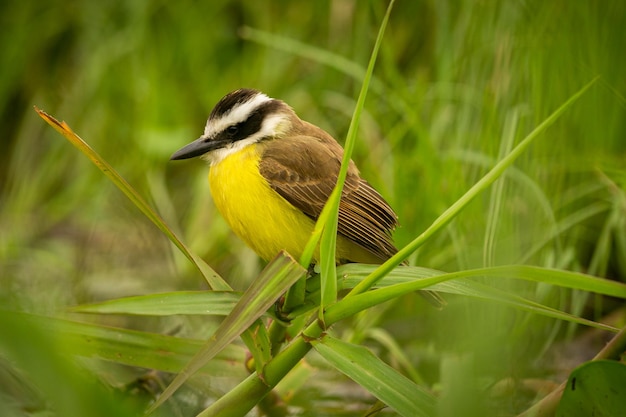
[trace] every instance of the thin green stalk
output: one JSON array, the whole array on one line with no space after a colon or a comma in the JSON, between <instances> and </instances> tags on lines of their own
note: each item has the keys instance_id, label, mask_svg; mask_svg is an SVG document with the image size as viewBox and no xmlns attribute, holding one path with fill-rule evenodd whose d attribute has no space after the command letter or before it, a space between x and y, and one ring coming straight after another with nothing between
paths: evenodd
<instances>
[{"instance_id":1,"label":"thin green stalk","mask_svg":"<svg viewBox=\"0 0 626 417\"><path fill-rule=\"evenodd\" d=\"M301 333L286 349L285 349L273 358L266 366L262 375L254 373L199 414L198 417L239 417L245 415L282 380L287 373L297 365L312 347ZM319 321L314 321L305 331L313 338L318 338L323 332Z\"/></svg>"},{"instance_id":2,"label":"thin green stalk","mask_svg":"<svg viewBox=\"0 0 626 417\"><path fill-rule=\"evenodd\" d=\"M344 149L343 158L335 187L323 210L327 217L323 220L321 215L318 222L324 221L324 225L320 250L321 280L321 307L319 311L319 317L322 321L325 307L335 303L337 299L336 270L336 246L338 215L339 205L351 158L354 148L360 120L378 54L393 5L395 0L391 0L388 6L379 30L357 101L348 131Z\"/></svg>"},{"instance_id":3,"label":"thin green stalk","mask_svg":"<svg viewBox=\"0 0 626 417\"><path fill-rule=\"evenodd\" d=\"M121 192L125 194L134 205L162 232L167 236L170 240L197 268L207 281L211 289L219 291L232 291L231 287L209 266L200 258L191 252L159 215L127 181L102 157L86 142L71 129L67 123L58 121L57 119L36 107L35 110L43 120L64 136L69 142L83 153L99 169L110 179Z\"/></svg>"}]
</instances>

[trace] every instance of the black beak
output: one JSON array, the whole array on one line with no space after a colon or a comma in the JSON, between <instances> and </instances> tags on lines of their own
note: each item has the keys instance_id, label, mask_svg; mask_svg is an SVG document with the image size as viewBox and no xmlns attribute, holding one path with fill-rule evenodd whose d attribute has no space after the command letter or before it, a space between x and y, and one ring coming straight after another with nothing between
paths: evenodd
<instances>
[{"instance_id":1,"label":"black beak","mask_svg":"<svg viewBox=\"0 0 626 417\"><path fill-rule=\"evenodd\" d=\"M200 137L200 138L192 142L175 152L170 158L170 160L178 160L187 159L199 156L216 149L218 149L226 145L228 142L220 140L211 140L210 138Z\"/></svg>"}]
</instances>

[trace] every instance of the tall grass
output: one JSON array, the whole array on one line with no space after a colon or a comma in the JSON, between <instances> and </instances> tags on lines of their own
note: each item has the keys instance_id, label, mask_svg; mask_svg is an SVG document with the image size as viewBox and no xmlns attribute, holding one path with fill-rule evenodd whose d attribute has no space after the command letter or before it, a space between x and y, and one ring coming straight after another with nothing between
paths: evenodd
<instances>
[{"instance_id":1,"label":"tall grass","mask_svg":"<svg viewBox=\"0 0 626 417\"><path fill-rule=\"evenodd\" d=\"M414 2L398 0L391 14L361 118L353 156L364 177L386 196L401 218L395 238L400 248L414 240L531 132L593 79L597 82L561 114L502 175L410 256L411 264L429 269L382 278L380 300L354 296L362 310L340 302L327 310L334 324L327 337L308 329L314 348L302 363L297 354L309 339L297 337L282 357L300 364L292 368L262 355L264 338L235 342L209 362L156 414L195 415L228 392L255 388L244 365L247 351L256 352L255 363L268 361L270 377L292 369L257 409L314 415L362 415L378 406L371 393L382 395L359 378L365 370L345 367L345 355L354 354L355 364L378 358L373 376L397 385L405 377L423 393L424 409L443 415L513 415L528 409L552 384L564 381L573 364L565 361L569 347L584 353L575 364L591 359L600 348L588 343L589 325L624 326L622 285L626 279L625 178L626 82L623 76L626 12L621 2ZM199 135L209 110L224 93L243 86L258 88L291 104L302 118L317 124L344 141L385 7L384 3L344 2L47 2L43 4L11 1L0 6L0 116L5 152L0 153L0 288L3 310L0 319L1 384L0 408L15 416L44 412L59 415L137 415L204 344L239 299L231 293L153 294L209 288L197 270L122 193L32 111L33 104L66 121L143 196L195 255L201 257L236 290L245 291L265 265L231 233L212 205L203 163L168 164L170 153ZM449 305L441 311L432 308L413 293L422 283L441 281ZM350 290L373 270L353 267L340 271L339 290ZM141 295L124 307L106 304L89 307L99 315L77 313L74 306ZM304 306L287 332L303 328L313 306ZM387 400L405 407L401 393ZM315 280L311 280L309 301L315 301ZM600 337L611 337L607 330L593 330ZM206 315L206 306L216 306L215 315ZM614 279L614 285L591 277ZM270 327L267 341L277 337Z\"/></svg>"}]
</instances>

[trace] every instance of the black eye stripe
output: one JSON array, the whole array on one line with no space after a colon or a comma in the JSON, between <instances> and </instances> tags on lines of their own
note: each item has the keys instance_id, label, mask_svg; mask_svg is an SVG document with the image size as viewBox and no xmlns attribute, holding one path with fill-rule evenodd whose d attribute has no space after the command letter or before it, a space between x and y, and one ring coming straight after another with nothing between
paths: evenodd
<instances>
[{"instance_id":1,"label":"black eye stripe","mask_svg":"<svg viewBox=\"0 0 626 417\"><path fill-rule=\"evenodd\" d=\"M272 113L281 106L281 102L273 100L263 104L253 111L246 120L227 127L218 135L223 139L234 142L245 139L260 131L263 121L267 115Z\"/></svg>"},{"instance_id":2,"label":"black eye stripe","mask_svg":"<svg viewBox=\"0 0 626 417\"><path fill-rule=\"evenodd\" d=\"M230 126L224 130L224 135L234 142L245 139L251 136L259 131L261 127L263 119L263 115L261 115L257 112L254 112L249 118L242 122Z\"/></svg>"},{"instance_id":3,"label":"black eye stripe","mask_svg":"<svg viewBox=\"0 0 626 417\"><path fill-rule=\"evenodd\" d=\"M240 124L236 124L238 125L234 125L227 127L225 131L227 135L235 137L234 136L239 132Z\"/></svg>"}]
</instances>

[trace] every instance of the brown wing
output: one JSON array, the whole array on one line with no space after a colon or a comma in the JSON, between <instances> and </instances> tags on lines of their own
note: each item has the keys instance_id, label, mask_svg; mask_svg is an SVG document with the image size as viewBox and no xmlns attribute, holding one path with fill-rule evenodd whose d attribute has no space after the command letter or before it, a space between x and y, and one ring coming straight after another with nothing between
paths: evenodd
<instances>
[{"instance_id":1,"label":"brown wing","mask_svg":"<svg viewBox=\"0 0 626 417\"><path fill-rule=\"evenodd\" d=\"M343 150L340 145L323 132L317 136L296 136L286 137L275 140L264 150L259 169L272 188L293 205L316 221L335 185L340 166ZM391 232L397 224L397 217L390 206L385 201L366 181L360 178L356 166L351 163L339 207L338 224L338 232L374 255L383 262L397 252L391 237Z\"/></svg>"}]
</instances>

